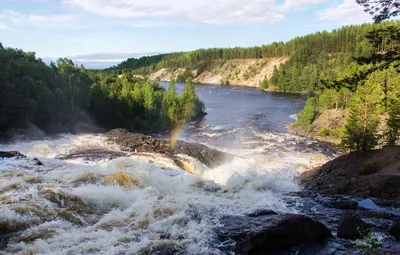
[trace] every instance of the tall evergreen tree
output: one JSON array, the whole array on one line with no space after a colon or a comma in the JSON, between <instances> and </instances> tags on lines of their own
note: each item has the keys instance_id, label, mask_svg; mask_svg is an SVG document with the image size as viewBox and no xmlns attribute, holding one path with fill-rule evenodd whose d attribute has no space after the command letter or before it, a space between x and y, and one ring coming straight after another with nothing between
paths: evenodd
<instances>
[{"instance_id":1,"label":"tall evergreen tree","mask_svg":"<svg viewBox=\"0 0 400 255\"><path fill-rule=\"evenodd\" d=\"M351 150L355 150L365 152L375 147L379 143L379 138L377 131L380 121L380 115L382 111L381 103L384 97L384 94L380 85L372 80L367 80L363 86L360 86L352 100L352 103L350 109L350 113L345 126L345 134L342 140L342 144L347 148Z\"/></svg>"}]
</instances>

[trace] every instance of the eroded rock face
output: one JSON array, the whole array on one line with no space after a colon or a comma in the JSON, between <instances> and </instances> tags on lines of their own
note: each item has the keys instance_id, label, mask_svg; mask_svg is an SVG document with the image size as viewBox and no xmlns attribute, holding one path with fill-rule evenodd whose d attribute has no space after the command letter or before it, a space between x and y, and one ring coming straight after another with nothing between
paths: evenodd
<instances>
[{"instance_id":1,"label":"eroded rock face","mask_svg":"<svg viewBox=\"0 0 400 255\"><path fill-rule=\"evenodd\" d=\"M331 161L324 165L320 169L316 169L302 176L302 183L306 189L327 195L346 195L365 198L370 197L399 200L400 198L400 146L392 146L364 153L360 153L354 152L340 157Z\"/></svg>"},{"instance_id":2,"label":"eroded rock face","mask_svg":"<svg viewBox=\"0 0 400 255\"><path fill-rule=\"evenodd\" d=\"M235 242L234 248L235 254L249 255L277 254L281 251L289 250L299 245L323 241L328 238L333 237L330 231L325 225L306 216L293 214L277 215L270 214L258 217L228 216L221 219L221 223L223 227L217 230L219 237L222 242L229 242L230 240Z\"/></svg>"},{"instance_id":3,"label":"eroded rock face","mask_svg":"<svg viewBox=\"0 0 400 255\"><path fill-rule=\"evenodd\" d=\"M176 141L174 145L172 146L169 140L164 140L141 134L131 133L124 129L114 129L105 134L112 141L123 147L131 152L144 153L156 153L163 154L175 160L177 155L182 154L195 158L208 167L217 167L233 157L228 154L208 147L204 145L180 141ZM177 162L179 164L178 159Z\"/></svg>"}]
</instances>

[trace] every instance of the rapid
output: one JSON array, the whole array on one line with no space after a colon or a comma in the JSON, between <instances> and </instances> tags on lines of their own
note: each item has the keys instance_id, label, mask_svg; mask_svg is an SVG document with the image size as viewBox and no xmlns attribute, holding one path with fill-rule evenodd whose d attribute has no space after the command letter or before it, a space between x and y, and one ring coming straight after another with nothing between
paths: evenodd
<instances>
[{"instance_id":1,"label":"rapid","mask_svg":"<svg viewBox=\"0 0 400 255\"><path fill-rule=\"evenodd\" d=\"M286 124L294 121L293 116L301 110L306 98L300 95L266 93L253 88L198 85L196 89L199 97L204 101L208 114L204 120L189 124L179 132L177 139L199 143L235 155L234 160L213 169L193 160L192 173L183 170L167 158L154 155L143 155L124 150L101 134L62 135L42 140L0 144L0 151L18 151L27 156L27 159L0 159L0 222L7 222L12 228L25 230L9 239L7 248L0 253L13 254L226 254L223 247L227 244L221 243L213 230L220 226L219 218L228 215L244 215L260 209L269 209L279 212L303 213L301 209L303 201L300 197L293 202L289 193L301 191L296 180L301 173L323 164L339 155L336 151L323 144L287 133L284 128ZM117 173L123 173L134 181L129 185L110 184L106 178ZM97 150L96 157L66 157L82 150ZM34 164L31 158L38 158L44 166Z\"/></svg>"}]
</instances>

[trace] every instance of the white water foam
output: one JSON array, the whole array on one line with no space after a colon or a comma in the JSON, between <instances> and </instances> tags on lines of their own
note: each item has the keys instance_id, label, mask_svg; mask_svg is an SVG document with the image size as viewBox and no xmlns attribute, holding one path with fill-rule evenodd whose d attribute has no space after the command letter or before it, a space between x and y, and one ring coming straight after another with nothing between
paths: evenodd
<instances>
[{"instance_id":1,"label":"white water foam","mask_svg":"<svg viewBox=\"0 0 400 255\"><path fill-rule=\"evenodd\" d=\"M44 166L33 165L30 159L18 160L14 159L0 160L0 222L8 222L12 226L25 230L9 240L5 254L28 252L39 254L162 254L168 251L184 254L223 254L218 248L219 244L213 230L219 224L218 219L225 215L242 215L258 209L270 209L281 212L293 211L282 201L282 192L295 191L300 189L293 180L301 170L301 166L311 167L319 164L327 158L314 161L313 157L324 157L319 154L295 152L280 154L260 154L260 149L236 151L227 151L237 155L233 161L214 169L209 169L198 164L194 175L179 169L171 160L155 155L142 156L136 155L90 162L81 159L61 160L56 158L79 150L92 148L119 151L120 147L108 142L103 135L68 135L56 140L27 142L5 146L1 146L0 150L17 150L31 157L37 157L43 162ZM94 214L88 215L73 208L74 217L60 213L59 204L51 201L43 195L43 190L49 190L56 194L63 194L62 204L66 206L69 197L78 197L85 204L80 206L94 210ZM139 186L132 188L126 188L116 185L105 185L103 177L118 171L122 171L138 181ZM95 176L95 180L88 183L77 182L81 176ZM42 217L37 217L38 211L43 213ZM77 219L83 224L76 224Z\"/></svg>"}]
</instances>

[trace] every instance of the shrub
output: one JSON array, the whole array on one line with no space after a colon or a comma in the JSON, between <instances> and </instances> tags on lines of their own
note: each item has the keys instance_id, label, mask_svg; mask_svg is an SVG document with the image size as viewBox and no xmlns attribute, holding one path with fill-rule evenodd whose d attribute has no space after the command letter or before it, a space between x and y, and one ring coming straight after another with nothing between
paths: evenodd
<instances>
[{"instance_id":1,"label":"shrub","mask_svg":"<svg viewBox=\"0 0 400 255\"><path fill-rule=\"evenodd\" d=\"M325 137L330 136L331 132L331 130L329 128L325 127L323 127L323 129L322 127L318 133L318 136Z\"/></svg>"},{"instance_id":2,"label":"shrub","mask_svg":"<svg viewBox=\"0 0 400 255\"><path fill-rule=\"evenodd\" d=\"M375 163L371 162L369 162L359 167L358 172L359 175L367 175L375 173L379 170Z\"/></svg>"}]
</instances>

